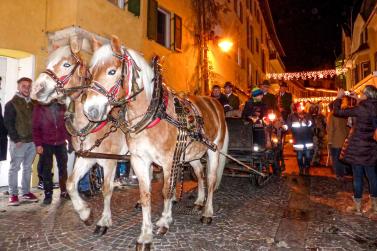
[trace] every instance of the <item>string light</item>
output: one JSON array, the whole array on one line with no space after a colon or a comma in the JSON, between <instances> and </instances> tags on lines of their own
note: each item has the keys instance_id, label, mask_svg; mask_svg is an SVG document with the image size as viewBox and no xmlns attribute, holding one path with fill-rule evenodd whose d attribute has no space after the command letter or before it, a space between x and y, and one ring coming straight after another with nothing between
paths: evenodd
<instances>
[{"instance_id":1,"label":"string light","mask_svg":"<svg viewBox=\"0 0 377 251\"><path fill-rule=\"evenodd\" d=\"M332 69L316 71L291 72L283 73L267 73L266 75L267 79L282 80L296 80L300 79L305 80L314 80L328 78L332 78L336 76L341 75L347 72L347 68L342 68L340 69Z\"/></svg>"}]
</instances>

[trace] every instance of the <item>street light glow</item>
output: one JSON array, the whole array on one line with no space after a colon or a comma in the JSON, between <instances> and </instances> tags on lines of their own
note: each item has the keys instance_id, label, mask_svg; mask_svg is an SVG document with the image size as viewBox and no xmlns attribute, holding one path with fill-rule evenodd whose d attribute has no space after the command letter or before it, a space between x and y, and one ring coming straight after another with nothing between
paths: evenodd
<instances>
[{"instance_id":1,"label":"street light glow","mask_svg":"<svg viewBox=\"0 0 377 251\"><path fill-rule=\"evenodd\" d=\"M229 52L233 46L233 42L229 39L224 39L220 41L219 41L218 45L223 52Z\"/></svg>"}]
</instances>

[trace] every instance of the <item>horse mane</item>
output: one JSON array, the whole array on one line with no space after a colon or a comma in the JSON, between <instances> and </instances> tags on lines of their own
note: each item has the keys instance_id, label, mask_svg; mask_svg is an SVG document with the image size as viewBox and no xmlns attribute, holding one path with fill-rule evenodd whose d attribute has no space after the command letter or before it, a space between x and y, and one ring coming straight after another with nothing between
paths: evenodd
<instances>
[{"instance_id":1,"label":"horse mane","mask_svg":"<svg viewBox=\"0 0 377 251\"><path fill-rule=\"evenodd\" d=\"M69 56L71 53L69 44L64 46L60 47L50 53L47 60L47 69L53 70L53 67L65 56Z\"/></svg>"},{"instance_id":2,"label":"horse mane","mask_svg":"<svg viewBox=\"0 0 377 251\"><path fill-rule=\"evenodd\" d=\"M133 75L131 79L135 78L139 88L143 87L146 94L148 100L151 100L154 86L153 82L154 74L153 69L139 53L131 49L127 49L127 53L128 52L134 62L140 69L139 73L131 70ZM113 52L110 44L105 44L95 51L91 60L90 65L90 71L92 71L94 66L101 63L109 57L113 57ZM123 49L126 49L124 46Z\"/></svg>"}]
</instances>

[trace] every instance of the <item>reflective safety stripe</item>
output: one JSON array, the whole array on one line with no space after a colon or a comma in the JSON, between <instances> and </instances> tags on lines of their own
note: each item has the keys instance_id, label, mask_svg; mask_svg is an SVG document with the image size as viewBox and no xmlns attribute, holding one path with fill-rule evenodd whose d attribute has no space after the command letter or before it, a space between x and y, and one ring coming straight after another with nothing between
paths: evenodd
<instances>
[{"instance_id":1,"label":"reflective safety stripe","mask_svg":"<svg viewBox=\"0 0 377 251\"><path fill-rule=\"evenodd\" d=\"M293 145L294 149L302 149L300 150L304 149L304 145L302 144L295 144Z\"/></svg>"},{"instance_id":2,"label":"reflective safety stripe","mask_svg":"<svg viewBox=\"0 0 377 251\"><path fill-rule=\"evenodd\" d=\"M309 143L305 144L306 147L309 148L313 147L313 143Z\"/></svg>"},{"instance_id":3,"label":"reflective safety stripe","mask_svg":"<svg viewBox=\"0 0 377 251\"><path fill-rule=\"evenodd\" d=\"M293 122L292 124L292 128L300 128L301 126L299 122Z\"/></svg>"}]
</instances>

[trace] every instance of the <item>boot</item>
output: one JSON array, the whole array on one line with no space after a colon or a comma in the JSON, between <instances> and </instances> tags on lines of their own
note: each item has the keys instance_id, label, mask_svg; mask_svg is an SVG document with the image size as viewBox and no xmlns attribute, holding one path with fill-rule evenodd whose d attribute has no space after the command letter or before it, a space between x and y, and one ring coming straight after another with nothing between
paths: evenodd
<instances>
[{"instance_id":1,"label":"boot","mask_svg":"<svg viewBox=\"0 0 377 251\"><path fill-rule=\"evenodd\" d=\"M366 213L369 215L373 215L373 214L377 215L377 197L370 197L370 207L367 207L369 208L365 210L365 214Z\"/></svg>"},{"instance_id":2,"label":"boot","mask_svg":"<svg viewBox=\"0 0 377 251\"><path fill-rule=\"evenodd\" d=\"M346 208L346 211L349 213L353 213L357 215L362 215L361 208L361 200L363 199L359 198L355 198L353 197L354 204L353 205Z\"/></svg>"},{"instance_id":3,"label":"boot","mask_svg":"<svg viewBox=\"0 0 377 251\"><path fill-rule=\"evenodd\" d=\"M372 212L375 214L377 214L377 197L372 197L370 198L371 200L372 208Z\"/></svg>"}]
</instances>

